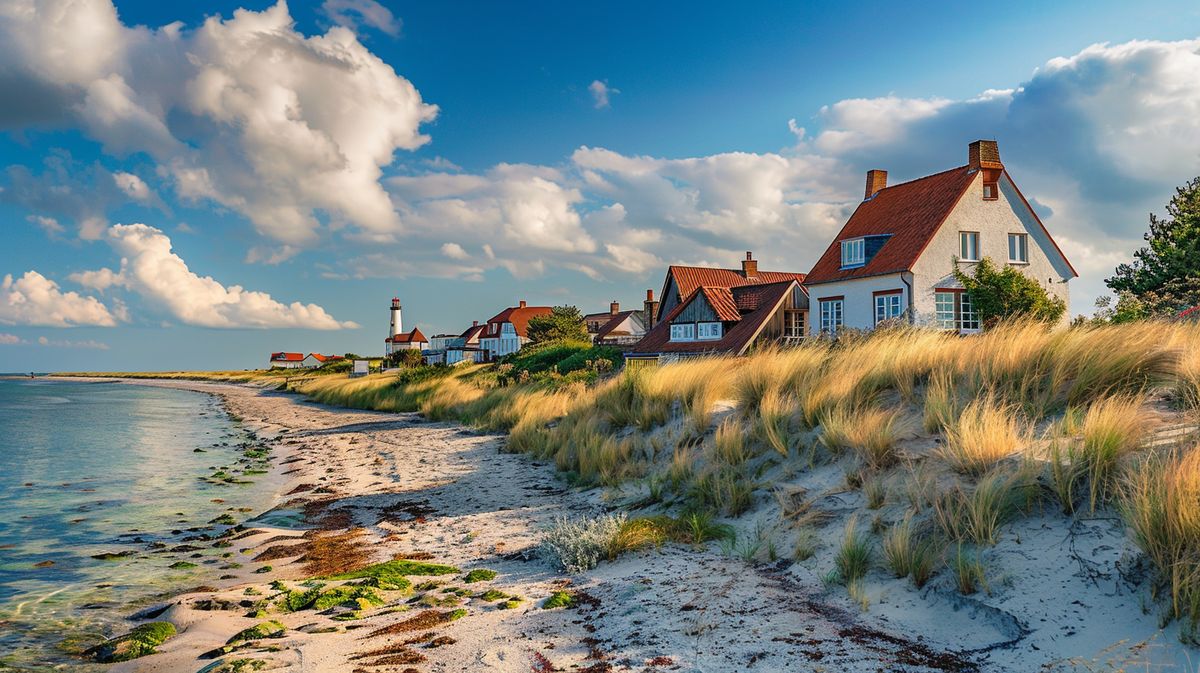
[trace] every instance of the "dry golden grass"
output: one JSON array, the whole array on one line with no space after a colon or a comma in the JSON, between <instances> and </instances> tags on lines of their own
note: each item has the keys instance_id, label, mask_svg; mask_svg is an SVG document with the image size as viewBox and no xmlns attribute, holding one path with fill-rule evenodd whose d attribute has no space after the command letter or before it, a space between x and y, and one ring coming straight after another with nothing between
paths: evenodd
<instances>
[{"instance_id":1,"label":"dry golden grass","mask_svg":"<svg viewBox=\"0 0 1200 673\"><path fill-rule=\"evenodd\" d=\"M1116 479L1119 462L1128 454L1138 449L1150 425L1143 409L1144 399L1141 395L1122 394L1096 401L1088 409L1082 420L1081 457L1085 464L1089 483L1089 503L1092 511L1112 494Z\"/></svg>"},{"instance_id":2,"label":"dry golden grass","mask_svg":"<svg viewBox=\"0 0 1200 673\"><path fill-rule=\"evenodd\" d=\"M946 427L943 444L938 448L938 455L957 471L972 475L980 475L1005 458L1018 453L1025 446L1027 433L1021 431L1016 409L1013 405L1000 402L990 394L976 399L966 406L958 417Z\"/></svg>"},{"instance_id":3,"label":"dry golden grass","mask_svg":"<svg viewBox=\"0 0 1200 673\"><path fill-rule=\"evenodd\" d=\"M1135 540L1151 561L1170 596L1172 617L1188 617L1193 634L1200 619L1200 535L1200 445L1188 450L1148 457L1135 469L1128 471L1122 485L1122 510Z\"/></svg>"},{"instance_id":4,"label":"dry golden grass","mask_svg":"<svg viewBox=\"0 0 1200 673\"><path fill-rule=\"evenodd\" d=\"M873 469L888 468L899 460L895 447L898 440L911 430L910 425L899 411L874 407L847 408L839 406L822 413L820 442L835 452L845 449L853 450L863 464Z\"/></svg>"}]
</instances>

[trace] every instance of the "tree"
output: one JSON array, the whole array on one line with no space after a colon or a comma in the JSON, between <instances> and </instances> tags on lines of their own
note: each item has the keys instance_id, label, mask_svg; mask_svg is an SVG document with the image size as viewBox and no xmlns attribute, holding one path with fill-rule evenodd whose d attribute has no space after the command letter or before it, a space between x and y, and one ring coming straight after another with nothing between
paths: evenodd
<instances>
[{"instance_id":1,"label":"tree","mask_svg":"<svg viewBox=\"0 0 1200 673\"><path fill-rule=\"evenodd\" d=\"M582 315L578 308L573 306L557 306L552 308L551 315L536 316L530 319L528 325L528 335L532 343L538 343L554 340L587 340L588 336Z\"/></svg>"},{"instance_id":2,"label":"tree","mask_svg":"<svg viewBox=\"0 0 1200 673\"><path fill-rule=\"evenodd\" d=\"M972 274L956 269L954 274L970 295L972 305L982 324L989 326L1003 319L1020 317L1056 323L1061 319L1067 308L1065 302L1059 297L1051 297L1043 286L1014 267L1007 265L999 269L989 258L985 258L976 265Z\"/></svg>"},{"instance_id":3,"label":"tree","mask_svg":"<svg viewBox=\"0 0 1200 673\"><path fill-rule=\"evenodd\" d=\"M414 349L402 349L392 353L388 358L389 364L396 367L409 368L417 367L424 364L424 359L420 350Z\"/></svg>"},{"instance_id":4,"label":"tree","mask_svg":"<svg viewBox=\"0 0 1200 673\"><path fill-rule=\"evenodd\" d=\"M1118 265L1112 278L1105 279L1108 287L1119 294L1127 293L1142 304L1147 315L1171 315L1200 302L1200 176L1177 188L1175 195L1166 206L1167 218L1162 220L1154 214L1150 214L1150 231L1143 236L1149 245L1134 252L1134 263Z\"/></svg>"}]
</instances>

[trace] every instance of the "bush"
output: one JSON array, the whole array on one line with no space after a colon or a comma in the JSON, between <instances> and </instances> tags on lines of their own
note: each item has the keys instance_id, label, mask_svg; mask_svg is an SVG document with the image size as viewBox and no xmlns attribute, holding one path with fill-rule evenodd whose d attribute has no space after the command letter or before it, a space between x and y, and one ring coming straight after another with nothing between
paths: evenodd
<instances>
[{"instance_id":1,"label":"bush","mask_svg":"<svg viewBox=\"0 0 1200 673\"><path fill-rule=\"evenodd\" d=\"M401 370L396 374L393 386L398 387L446 377L454 372L454 368L443 364L437 364L433 365L422 365Z\"/></svg>"},{"instance_id":2,"label":"bush","mask_svg":"<svg viewBox=\"0 0 1200 673\"><path fill-rule=\"evenodd\" d=\"M1003 319L1022 318L1044 321L1053 325L1061 319L1067 308L1065 302L1060 297L1051 297L1042 285L1016 268L1008 265L998 269L990 258L985 258L976 265L972 275L956 269L955 275L969 293L972 304L982 323L989 326Z\"/></svg>"},{"instance_id":3,"label":"bush","mask_svg":"<svg viewBox=\"0 0 1200 673\"><path fill-rule=\"evenodd\" d=\"M625 514L605 514L598 517L572 520L564 516L557 517L552 527L544 534L539 547L540 554L558 570L572 574L581 573L596 567L600 560L607 557L626 520Z\"/></svg>"}]
</instances>

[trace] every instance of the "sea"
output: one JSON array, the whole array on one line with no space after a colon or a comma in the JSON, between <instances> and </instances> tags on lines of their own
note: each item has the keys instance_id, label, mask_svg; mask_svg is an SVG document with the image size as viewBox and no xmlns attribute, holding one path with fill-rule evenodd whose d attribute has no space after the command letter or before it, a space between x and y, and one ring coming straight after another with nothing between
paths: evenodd
<instances>
[{"instance_id":1,"label":"sea","mask_svg":"<svg viewBox=\"0 0 1200 673\"><path fill-rule=\"evenodd\" d=\"M210 395L182 390L104 382L0 377L0 671L85 671L95 669L77 654L100 639L124 633L132 626L129 616L170 594L213 581L229 568L220 548L194 540L218 529L209 522L225 514L241 519L268 506L272 494L256 486L254 478L212 479L214 472L233 473L253 436L225 412L218 400ZM168 553L183 546L191 554Z\"/></svg>"}]
</instances>

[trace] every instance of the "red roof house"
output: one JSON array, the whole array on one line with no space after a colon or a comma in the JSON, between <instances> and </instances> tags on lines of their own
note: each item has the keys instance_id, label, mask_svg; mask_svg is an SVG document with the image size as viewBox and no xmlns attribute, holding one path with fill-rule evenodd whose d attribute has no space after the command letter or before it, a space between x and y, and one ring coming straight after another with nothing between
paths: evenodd
<instances>
[{"instance_id":1,"label":"red roof house","mask_svg":"<svg viewBox=\"0 0 1200 673\"><path fill-rule=\"evenodd\" d=\"M803 281L814 304L810 333L835 335L844 328L870 329L881 323L898 320L962 332L976 332L981 325L968 296L954 274L955 268L968 273L984 258L1017 268L1043 285L1051 295L1068 300L1067 282L1078 275L1002 164L996 141L971 142L966 165L888 187L886 170L869 170L863 200Z\"/></svg>"}]
</instances>

